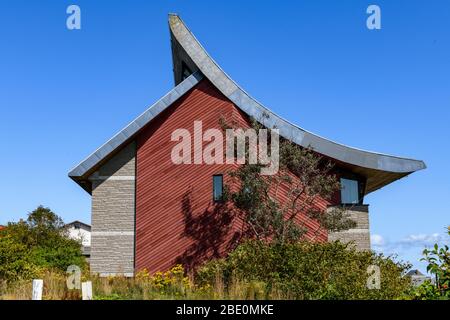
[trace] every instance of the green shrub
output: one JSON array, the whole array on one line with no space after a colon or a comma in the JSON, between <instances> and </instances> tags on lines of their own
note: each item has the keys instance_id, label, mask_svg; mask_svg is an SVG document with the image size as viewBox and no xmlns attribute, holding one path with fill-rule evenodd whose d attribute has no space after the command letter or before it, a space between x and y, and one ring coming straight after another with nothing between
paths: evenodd
<instances>
[{"instance_id":1,"label":"green shrub","mask_svg":"<svg viewBox=\"0 0 450 320\"><path fill-rule=\"evenodd\" d=\"M94 300L127 300L127 298L122 296L118 294L110 294L112 295L106 295L102 296L102 295L96 296L95 295Z\"/></svg>"},{"instance_id":2,"label":"green shrub","mask_svg":"<svg viewBox=\"0 0 450 320\"><path fill-rule=\"evenodd\" d=\"M25 245L16 242L9 237L4 237L0 237L0 281L16 281L22 279L32 278L38 274L39 269L36 264L34 264L30 258L30 251Z\"/></svg>"},{"instance_id":3,"label":"green shrub","mask_svg":"<svg viewBox=\"0 0 450 320\"><path fill-rule=\"evenodd\" d=\"M67 270L67 267L71 265L76 265L81 268L85 268L86 263L85 258L81 255L80 248L77 242L71 240L65 241L68 239L61 239L60 243L56 244L55 246L49 247L36 246L31 250L30 255L31 261L38 265L47 269L55 269L61 271Z\"/></svg>"},{"instance_id":4,"label":"green shrub","mask_svg":"<svg viewBox=\"0 0 450 320\"><path fill-rule=\"evenodd\" d=\"M436 243L432 249L425 249L423 252L424 257L420 260L428 262L427 271L433 275L435 280L434 284L429 281L427 281L415 289L412 294L414 299L423 299L430 300L428 299L449 300L450 298L450 250L448 245L444 245L440 248ZM448 235L450 235L450 225L447 230Z\"/></svg>"},{"instance_id":5,"label":"green shrub","mask_svg":"<svg viewBox=\"0 0 450 320\"><path fill-rule=\"evenodd\" d=\"M25 280L37 276L42 270L54 270L57 272L65 272L68 266L72 265L76 265L83 269L87 267L86 261L81 252L81 243L75 240L68 238L64 226L63 220L49 209L41 206L29 214L26 221L21 220L16 223L9 223L6 229L0 230L0 281L4 281L13 282L21 279Z\"/></svg>"},{"instance_id":6,"label":"green shrub","mask_svg":"<svg viewBox=\"0 0 450 320\"><path fill-rule=\"evenodd\" d=\"M292 244L266 244L256 241L249 241L242 244L225 259L210 261L198 271L196 280L200 286L214 282L218 275L222 276L226 285L234 278L244 279L248 281L262 281L266 283L266 298L270 298L274 288L287 292L294 298L299 299L397 299L404 298L410 287L410 281L403 276L409 265L393 261L391 258L382 256L369 251L359 252L345 244L339 242L327 243L315 243L303 242ZM370 264L380 267L381 279L380 289L367 289L367 283L368 275L367 271Z\"/></svg>"},{"instance_id":7,"label":"green shrub","mask_svg":"<svg viewBox=\"0 0 450 320\"><path fill-rule=\"evenodd\" d=\"M426 281L411 291L411 298L415 300L445 300L449 299L449 297L443 296L440 291L435 284L431 283L431 281L427 280Z\"/></svg>"}]
</instances>

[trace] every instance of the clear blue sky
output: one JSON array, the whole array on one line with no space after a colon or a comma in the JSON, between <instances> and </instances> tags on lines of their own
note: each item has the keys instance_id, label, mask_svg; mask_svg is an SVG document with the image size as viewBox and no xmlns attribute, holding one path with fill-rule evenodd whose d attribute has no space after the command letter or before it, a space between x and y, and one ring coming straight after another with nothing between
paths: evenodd
<instances>
[{"instance_id":1,"label":"clear blue sky","mask_svg":"<svg viewBox=\"0 0 450 320\"><path fill-rule=\"evenodd\" d=\"M5 0L0 2L0 177L0 223L17 220L41 204L50 207L67 221L77 219L90 222L90 196L67 177L68 171L173 87L172 70L167 15L170 11L178 13L219 64L247 91L278 114L311 131L336 141L360 148L425 160L428 168L368 196L365 201L370 204L371 229L377 249L387 253L398 252L401 258L417 263L423 245L443 237L445 226L450 224L450 210L446 202L450 197L449 145L450 97L450 1L316 1L158 1ZM382 30L371 31L366 28L366 9L370 3L380 5L382 14ZM66 27L66 8L71 4L80 5L82 12L82 30L69 31Z\"/></svg>"}]
</instances>

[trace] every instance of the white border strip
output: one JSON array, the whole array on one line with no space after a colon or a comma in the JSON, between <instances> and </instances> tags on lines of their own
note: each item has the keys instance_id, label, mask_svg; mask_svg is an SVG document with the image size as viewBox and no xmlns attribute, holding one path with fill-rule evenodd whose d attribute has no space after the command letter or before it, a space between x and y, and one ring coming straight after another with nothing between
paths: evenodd
<instances>
[{"instance_id":1,"label":"white border strip","mask_svg":"<svg viewBox=\"0 0 450 320\"><path fill-rule=\"evenodd\" d=\"M134 273L118 273L110 272L106 272L104 273L99 273L99 276L102 277L115 277L119 276L130 277L134 277Z\"/></svg>"},{"instance_id":2,"label":"white border strip","mask_svg":"<svg viewBox=\"0 0 450 320\"><path fill-rule=\"evenodd\" d=\"M100 176L96 173L89 178L89 180L94 181L109 181L107 180L116 181L134 181L136 180L135 176L113 176L115 175L109 176Z\"/></svg>"},{"instance_id":3,"label":"white border strip","mask_svg":"<svg viewBox=\"0 0 450 320\"><path fill-rule=\"evenodd\" d=\"M343 231L337 232L332 232L329 234L338 234L355 233L369 233L369 229L359 229L355 228L357 229L351 229Z\"/></svg>"},{"instance_id":4,"label":"white border strip","mask_svg":"<svg viewBox=\"0 0 450 320\"><path fill-rule=\"evenodd\" d=\"M92 235L97 236L134 236L136 232L132 231L95 231L97 232L92 232Z\"/></svg>"}]
</instances>

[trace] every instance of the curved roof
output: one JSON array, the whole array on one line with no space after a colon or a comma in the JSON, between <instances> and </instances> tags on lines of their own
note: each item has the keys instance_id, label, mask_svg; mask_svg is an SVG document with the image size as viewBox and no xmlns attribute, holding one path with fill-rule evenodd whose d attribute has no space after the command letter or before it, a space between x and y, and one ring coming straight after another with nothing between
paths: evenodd
<instances>
[{"instance_id":1,"label":"curved roof","mask_svg":"<svg viewBox=\"0 0 450 320\"><path fill-rule=\"evenodd\" d=\"M278 128L281 136L294 142L303 147L309 147L320 154L336 160L356 173L363 175L368 178L367 193L375 190L389 183L413 172L427 168L423 161L366 151L337 143L314 134L278 116L244 91L235 81L230 78L210 56L177 14L169 14L169 24L171 35L175 83L181 82L184 65L192 71L200 71L208 79L229 99L238 107L247 114L260 122L268 128Z\"/></svg>"},{"instance_id":2,"label":"curved roof","mask_svg":"<svg viewBox=\"0 0 450 320\"><path fill-rule=\"evenodd\" d=\"M160 113L171 105L204 78L206 78L241 110L262 123L266 127L279 129L280 135L304 147L310 147L315 151L337 162L339 166L367 178L365 194L369 193L382 187L413 172L426 168L424 161L410 159L378 153L370 152L343 145L321 137L295 125L277 115L257 101L236 84L218 65L210 56L182 21L177 14L169 14L169 21L175 82L176 86L168 93L122 130L79 164L68 175L87 191L91 191L89 176L136 136L139 131ZM184 72L187 68L192 74L185 79Z\"/></svg>"}]
</instances>

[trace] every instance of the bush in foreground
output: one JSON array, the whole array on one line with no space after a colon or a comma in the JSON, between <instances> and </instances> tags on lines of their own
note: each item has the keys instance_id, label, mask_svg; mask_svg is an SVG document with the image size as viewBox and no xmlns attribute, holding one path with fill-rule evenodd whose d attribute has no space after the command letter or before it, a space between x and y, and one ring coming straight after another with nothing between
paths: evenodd
<instances>
[{"instance_id":1,"label":"bush in foreground","mask_svg":"<svg viewBox=\"0 0 450 320\"><path fill-rule=\"evenodd\" d=\"M176 266L169 271L150 274L144 270L140 272L133 279L119 276L102 278L85 272L82 281L91 280L93 283L94 298L102 300L167 299L238 299L242 300L265 299L395 299L410 298L407 294L411 292L410 279L402 276L409 266L370 252L358 252L339 242L319 244L307 243L266 245L256 241L249 241L241 245L226 258L210 261L190 277L186 276L181 265ZM65 273L60 272L47 272L44 276L44 299L79 299L80 294L79 290L67 290L65 283ZM31 281L23 282L1 294L0 299L27 299L31 293ZM368 268L371 264L379 266L381 279L380 289L367 289Z\"/></svg>"},{"instance_id":2,"label":"bush in foreground","mask_svg":"<svg viewBox=\"0 0 450 320\"><path fill-rule=\"evenodd\" d=\"M404 299L411 288L410 280L403 276L410 266L368 251L359 252L345 244L339 242L329 243L314 243L304 242L292 244L266 244L256 241L248 241L240 246L225 259L211 261L198 270L197 281L199 285L210 285L222 278L225 288L238 279L259 284L259 289L263 291L264 298L273 298L274 292L284 292L288 297L296 299ZM381 279L380 289L367 289L367 281L369 276L368 267L372 265L379 266Z\"/></svg>"},{"instance_id":3,"label":"bush in foreground","mask_svg":"<svg viewBox=\"0 0 450 320\"><path fill-rule=\"evenodd\" d=\"M0 282L14 283L23 280L27 280L38 276L42 276L47 270L53 270L61 272L65 272L69 265L77 265L82 268L86 268L86 263L81 251L81 245L78 241L68 238L64 226L63 220L49 209L41 206L29 214L26 221L21 221L8 224L7 228L0 231Z\"/></svg>"},{"instance_id":4,"label":"bush in foreground","mask_svg":"<svg viewBox=\"0 0 450 320\"><path fill-rule=\"evenodd\" d=\"M448 245L439 246L437 243L430 249L425 249L423 252L424 257L420 260L427 262L427 271L434 276L434 283L427 281L418 287L413 292L413 296L415 299L430 300L450 300L450 250ZM450 225L447 229L447 233L450 237Z\"/></svg>"}]
</instances>

